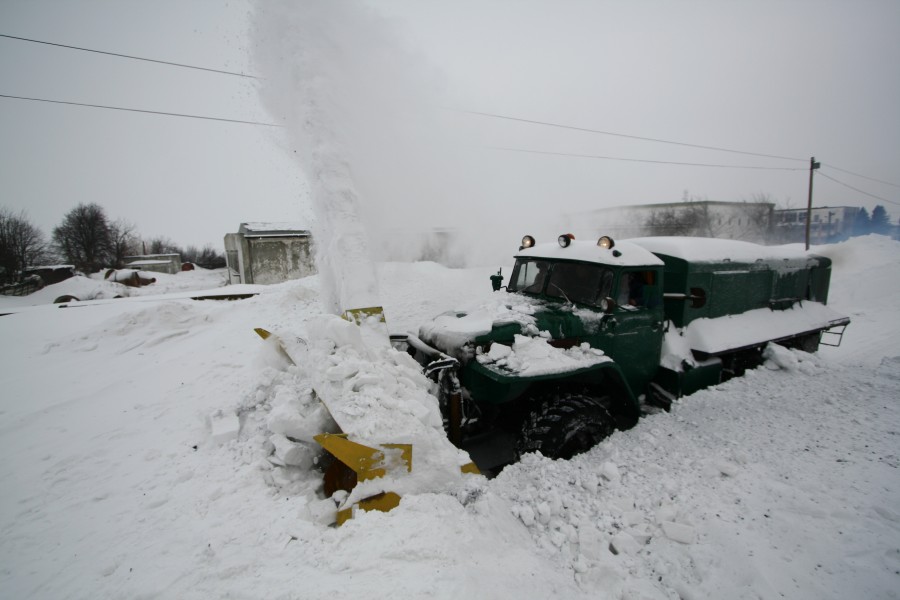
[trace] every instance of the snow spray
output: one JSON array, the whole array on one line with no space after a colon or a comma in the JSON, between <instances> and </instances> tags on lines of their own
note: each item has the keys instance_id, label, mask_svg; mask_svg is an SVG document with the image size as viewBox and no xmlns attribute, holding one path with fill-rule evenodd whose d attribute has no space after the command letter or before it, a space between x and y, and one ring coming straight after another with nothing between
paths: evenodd
<instances>
[{"instance_id":1,"label":"snow spray","mask_svg":"<svg viewBox=\"0 0 900 600\"><path fill-rule=\"evenodd\" d=\"M350 98L357 92L351 49L344 47L348 29L352 29L355 17L346 3L302 3L274 1L259 4L255 13L254 48L255 69L260 76L259 93L266 108L283 125L290 154L304 173L310 187L313 212L316 222L313 236L316 262L322 283L322 298L327 311L358 322L384 323L374 263L369 250L369 240L360 213L360 202L345 148L356 118Z\"/></svg>"}]
</instances>

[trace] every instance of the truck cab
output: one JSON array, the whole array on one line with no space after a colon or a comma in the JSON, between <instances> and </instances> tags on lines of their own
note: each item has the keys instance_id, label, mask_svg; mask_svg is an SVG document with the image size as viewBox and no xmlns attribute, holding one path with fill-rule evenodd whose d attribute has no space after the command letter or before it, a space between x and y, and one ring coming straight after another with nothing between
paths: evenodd
<instances>
[{"instance_id":1,"label":"truck cab","mask_svg":"<svg viewBox=\"0 0 900 600\"><path fill-rule=\"evenodd\" d=\"M640 393L654 375L659 362L664 325L663 300L663 261L643 248L624 242L617 244L609 237L601 237L596 245L576 244L569 234L560 237L557 245L534 246L527 235L516 258L507 291L546 300L545 309L539 317L538 329L552 334L551 344L557 347L571 347L585 342L603 352L618 364L630 389Z\"/></svg>"}]
</instances>

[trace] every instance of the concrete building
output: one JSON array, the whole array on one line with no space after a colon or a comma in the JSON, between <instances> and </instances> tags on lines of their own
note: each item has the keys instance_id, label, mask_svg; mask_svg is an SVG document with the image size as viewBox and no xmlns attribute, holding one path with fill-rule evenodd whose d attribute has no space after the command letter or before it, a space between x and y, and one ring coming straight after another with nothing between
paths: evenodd
<instances>
[{"instance_id":1,"label":"concrete building","mask_svg":"<svg viewBox=\"0 0 900 600\"><path fill-rule=\"evenodd\" d=\"M229 283L241 283L270 284L305 277L316 272L311 250L311 235L309 230L301 228L295 223L273 223L250 222L241 224L237 233L226 234L224 239L229 277Z\"/></svg>"},{"instance_id":2,"label":"concrete building","mask_svg":"<svg viewBox=\"0 0 900 600\"><path fill-rule=\"evenodd\" d=\"M811 214L810 239L810 244L823 244L844 240L852 235L856 219L861 209L857 207L848 207L814 207ZM805 243L807 208L774 210L775 218L773 232L774 241L778 243Z\"/></svg>"},{"instance_id":3,"label":"concrete building","mask_svg":"<svg viewBox=\"0 0 900 600\"><path fill-rule=\"evenodd\" d=\"M160 273L176 274L181 271L182 264L180 255L176 253L168 254L153 254L129 256L124 257L125 267L127 268Z\"/></svg>"},{"instance_id":4,"label":"concrete building","mask_svg":"<svg viewBox=\"0 0 900 600\"><path fill-rule=\"evenodd\" d=\"M739 202L692 201L684 202L640 205L598 209L570 216L570 228L580 230L583 234L602 235L624 238L648 236L690 236L724 238L763 243L769 239L773 222L774 204L765 202Z\"/></svg>"}]
</instances>

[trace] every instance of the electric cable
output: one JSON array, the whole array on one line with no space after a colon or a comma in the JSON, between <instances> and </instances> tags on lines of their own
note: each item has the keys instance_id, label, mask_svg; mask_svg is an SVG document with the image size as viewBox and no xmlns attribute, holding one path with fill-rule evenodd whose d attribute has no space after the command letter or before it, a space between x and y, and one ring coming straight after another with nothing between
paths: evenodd
<instances>
[{"instance_id":1,"label":"electric cable","mask_svg":"<svg viewBox=\"0 0 900 600\"><path fill-rule=\"evenodd\" d=\"M819 175L836 183L857 192L876 199L896 205L900 205L900 202L895 201L872 194L864 191L838 180L831 177L819 171L818 173Z\"/></svg>"},{"instance_id":2,"label":"electric cable","mask_svg":"<svg viewBox=\"0 0 900 600\"><path fill-rule=\"evenodd\" d=\"M16 96L4 94L0 94L0 98L7 98L20 100L41 102L66 105L132 112L197 119L219 121L260 126L273 127L282 127L279 125L270 123L215 117L177 113L131 108L101 105L37 98Z\"/></svg>"},{"instance_id":3,"label":"electric cable","mask_svg":"<svg viewBox=\"0 0 900 600\"><path fill-rule=\"evenodd\" d=\"M804 171L808 168L800 167L775 167L698 163L629 158L569 153L533 150L503 147L486 146L487 149L536 154L595 159L657 164L664 164L682 166L688 166L743 169L766 170L797 171Z\"/></svg>"},{"instance_id":4,"label":"electric cable","mask_svg":"<svg viewBox=\"0 0 900 600\"><path fill-rule=\"evenodd\" d=\"M56 43L21 37L4 34L0 34L0 37L10 39L82 51L129 59L149 62L179 67L199 70L235 76L247 78L257 79L257 77L247 74L216 69L160 60L86 48Z\"/></svg>"},{"instance_id":5,"label":"electric cable","mask_svg":"<svg viewBox=\"0 0 900 600\"><path fill-rule=\"evenodd\" d=\"M898 184L878 179L868 176L853 172L848 170L842 169L830 164L824 164L826 167L852 175L887 185L895 187L900 187L900 184Z\"/></svg>"},{"instance_id":6,"label":"electric cable","mask_svg":"<svg viewBox=\"0 0 900 600\"><path fill-rule=\"evenodd\" d=\"M776 159L807 162L808 159L745 151L713 146L703 145L669 140L625 134L555 123L482 112L465 110L461 110L457 112L506 120L586 132L631 139L661 143L709 150Z\"/></svg>"}]
</instances>

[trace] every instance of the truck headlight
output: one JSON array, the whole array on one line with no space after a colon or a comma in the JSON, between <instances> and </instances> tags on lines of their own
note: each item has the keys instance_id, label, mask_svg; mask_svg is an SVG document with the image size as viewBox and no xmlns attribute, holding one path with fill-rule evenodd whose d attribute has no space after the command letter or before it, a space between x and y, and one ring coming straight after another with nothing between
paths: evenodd
<instances>
[{"instance_id":1,"label":"truck headlight","mask_svg":"<svg viewBox=\"0 0 900 600\"><path fill-rule=\"evenodd\" d=\"M569 233L567 234L563 234L558 237L558 242L561 247L564 248L568 247L571 243L571 241L575 239L573 234Z\"/></svg>"},{"instance_id":2,"label":"truck headlight","mask_svg":"<svg viewBox=\"0 0 900 600\"><path fill-rule=\"evenodd\" d=\"M613 239L608 236L603 236L598 239L597 245L602 248L609 249L613 248L615 244Z\"/></svg>"},{"instance_id":3,"label":"truck headlight","mask_svg":"<svg viewBox=\"0 0 900 600\"><path fill-rule=\"evenodd\" d=\"M535 239L529 235L525 235L522 239L520 250L522 249L534 247L535 243Z\"/></svg>"}]
</instances>

